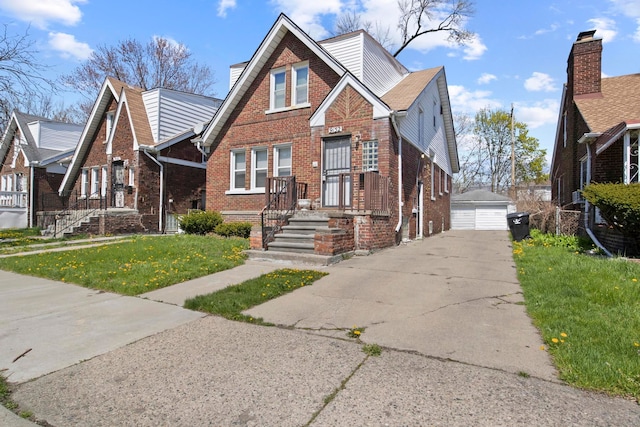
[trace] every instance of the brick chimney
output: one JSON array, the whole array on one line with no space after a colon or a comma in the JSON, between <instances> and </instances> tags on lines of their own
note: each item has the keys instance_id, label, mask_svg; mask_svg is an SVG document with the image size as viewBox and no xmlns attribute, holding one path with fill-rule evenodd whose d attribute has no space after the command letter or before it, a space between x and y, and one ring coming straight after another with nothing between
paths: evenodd
<instances>
[{"instance_id":1,"label":"brick chimney","mask_svg":"<svg viewBox=\"0 0 640 427\"><path fill-rule=\"evenodd\" d=\"M567 75L567 89L573 93L567 94L571 97L592 94L600 94L601 90L601 63L602 39L598 39L594 38L595 30L580 32L577 39L574 43L568 58Z\"/></svg>"}]
</instances>

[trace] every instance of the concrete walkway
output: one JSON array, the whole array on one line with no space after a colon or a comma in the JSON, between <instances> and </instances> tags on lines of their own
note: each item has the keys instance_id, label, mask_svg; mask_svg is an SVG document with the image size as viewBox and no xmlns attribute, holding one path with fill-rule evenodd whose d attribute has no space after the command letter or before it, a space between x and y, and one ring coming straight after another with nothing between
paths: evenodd
<instances>
[{"instance_id":1,"label":"concrete walkway","mask_svg":"<svg viewBox=\"0 0 640 427\"><path fill-rule=\"evenodd\" d=\"M25 409L56 427L70 426L155 425L189 426L200 425L278 426L429 425L466 426L526 425L631 426L640 425L640 408L637 403L573 389L558 381L538 335L523 309L507 233L450 232L322 269L331 274L312 285L248 311L252 314L291 328L262 327L189 312L174 305L189 297L281 266L252 262L233 270L154 292L123 303L113 294L102 304L114 310L101 310L91 302L102 294L58 282L39 284L50 299L28 308L33 299L17 296L32 279L0 271L0 369L9 367L10 381L17 383L13 398ZM38 377L29 358L38 355L42 348L65 355L68 367L47 367L50 374ZM344 328L366 327L361 340L385 346L380 357L370 357L362 352L362 344L346 337ZM89 342L101 341L103 335L107 345L94 356L77 357L74 348L82 349ZM123 342L110 341L110 323L118 324L115 336L137 333L141 337ZM82 300L88 307L66 320L63 312L81 310ZM58 349L70 332L75 344ZM37 278L27 288L38 294ZM34 350L12 362L28 346ZM34 338L47 334L42 347ZM141 308L155 305L156 313ZM48 363L43 357L35 365ZM5 342L14 346L6 352Z\"/></svg>"}]
</instances>

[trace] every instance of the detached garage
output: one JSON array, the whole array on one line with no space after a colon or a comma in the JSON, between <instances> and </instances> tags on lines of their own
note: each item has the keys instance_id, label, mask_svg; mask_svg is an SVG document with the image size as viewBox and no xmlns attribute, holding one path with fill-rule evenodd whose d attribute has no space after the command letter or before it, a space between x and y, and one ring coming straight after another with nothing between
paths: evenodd
<instances>
[{"instance_id":1,"label":"detached garage","mask_svg":"<svg viewBox=\"0 0 640 427\"><path fill-rule=\"evenodd\" d=\"M507 197L484 190L475 190L469 192L452 196L451 201L451 228L454 230L508 230L508 226L506 217L508 213L515 212L515 204Z\"/></svg>"}]
</instances>

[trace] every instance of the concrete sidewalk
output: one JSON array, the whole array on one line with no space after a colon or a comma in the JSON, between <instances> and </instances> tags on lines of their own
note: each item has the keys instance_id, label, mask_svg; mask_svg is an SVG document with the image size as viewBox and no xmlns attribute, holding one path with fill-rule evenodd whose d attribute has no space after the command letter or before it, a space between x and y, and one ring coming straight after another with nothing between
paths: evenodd
<instances>
[{"instance_id":1,"label":"concrete sidewalk","mask_svg":"<svg viewBox=\"0 0 640 427\"><path fill-rule=\"evenodd\" d=\"M12 282L30 283L31 279L0 272L0 370L22 351L20 335L36 336L40 328L53 339L42 344L52 348L72 330L74 346L65 347L68 368L49 368L50 374L22 383L39 375L33 371L20 372L32 352L15 362L9 380L17 383L13 398L24 409L54 426L175 425L301 426L406 425L488 426L505 425L639 426L640 407L634 402L576 390L559 382L546 352L540 349L540 337L519 302L523 299L516 278L508 235L504 232L450 232L322 269L331 274L309 286L250 310L250 314L289 328L264 327L193 313L175 306L194 294L207 292L283 266L251 261L236 269L155 291L125 303L118 301L129 297L110 296L100 311L92 302L103 294L54 282L59 288L42 288L51 299L29 308L30 298L20 299ZM111 349L79 364L75 351L103 334L109 342L111 322L116 326L115 335L144 334L148 337L121 343L111 341ZM370 357L362 352L362 343L346 337L345 330L355 325L366 328L361 341L384 345L381 357ZM82 313L70 317L76 321L61 321L67 311ZM4 342L14 343L14 350L4 356ZM56 307L54 315L46 315L48 306ZM39 291L34 278L31 293ZM5 305L5 293L14 299ZM6 334L4 324L14 326ZM136 310L122 310L130 305Z\"/></svg>"}]
</instances>

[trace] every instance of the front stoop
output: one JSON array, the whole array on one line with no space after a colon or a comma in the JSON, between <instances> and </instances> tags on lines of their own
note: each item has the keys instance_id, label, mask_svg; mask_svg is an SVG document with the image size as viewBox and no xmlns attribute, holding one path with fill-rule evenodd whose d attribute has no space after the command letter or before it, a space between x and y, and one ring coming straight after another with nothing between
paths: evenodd
<instances>
[{"instance_id":1,"label":"front stoop","mask_svg":"<svg viewBox=\"0 0 640 427\"><path fill-rule=\"evenodd\" d=\"M271 249L267 251L254 249L244 251L250 260L269 261L280 263L284 265L296 265L325 266L335 264L343 260L343 259L351 257L354 253L348 253L330 256L331 255L320 255L314 254L279 251Z\"/></svg>"},{"instance_id":2,"label":"front stoop","mask_svg":"<svg viewBox=\"0 0 640 427\"><path fill-rule=\"evenodd\" d=\"M289 224L282 227L282 232L275 235L274 240L268 244L268 252L274 251L277 252L285 252L314 255L314 239L316 232L329 230L328 224L329 220L328 217L317 213L309 213L304 211L297 213L289 219Z\"/></svg>"}]
</instances>

